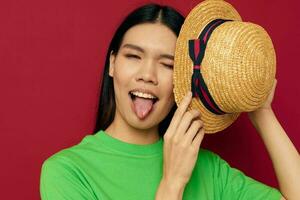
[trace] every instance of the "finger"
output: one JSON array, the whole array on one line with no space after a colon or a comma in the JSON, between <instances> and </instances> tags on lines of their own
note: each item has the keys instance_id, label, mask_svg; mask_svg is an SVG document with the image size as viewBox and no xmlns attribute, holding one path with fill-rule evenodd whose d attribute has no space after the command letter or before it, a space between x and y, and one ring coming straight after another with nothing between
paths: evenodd
<instances>
[{"instance_id":1,"label":"finger","mask_svg":"<svg viewBox=\"0 0 300 200\"><path fill-rule=\"evenodd\" d=\"M176 117L181 119L186 111L187 111L187 109L191 101L192 97L192 93L189 91L180 103L175 113Z\"/></svg>"},{"instance_id":2,"label":"finger","mask_svg":"<svg viewBox=\"0 0 300 200\"><path fill-rule=\"evenodd\" d=\"M181 137L186 133L188 129L191 125L194 119L197 119L195 118L199 117L200 113L198 110L190 110L192 111L187 111L182 118L182 120L180 122L176 131L176 137Z\"/></svg>"},{"instance_id":3,"label":"finger","mask_svg":"<svg viewBox=\"0 0 300 200\"><path fill-rule=\"evenodd\" d=\"M277 78L276 80L275 78L274 87L276 87L278 80L277 82Z\"/></svg>"},{"instance_id":4,"label":"finger","mask_svg":"<svg viewBox=\"0 0 300 200\"><path fill-rule=\"evenodd\" d=\"M198 151L199 151L201 143L202 143L205 133L203 126L202 128L200 128L198 132L192 142L192 146Z\"/></svg>"},{"instance_id":5,"label":"finger","mask_svg":"<svg viewBox=\"0 0 300 200\"><path fill-rule=\"evenodd\" d=\"M269 96L270 96L271 96L272 100L275 93L275 91L277 84L277 79L275 79L271 90ZM270 97L269 97L269 98L270 98Z\"/></svg>"},{"instance_id":6,"label":"finger","mask_svg":"<svg viewBox=\"0 0 300 200\"><path fill-rule=\"evenodd\" d=\"M198 119L199 120L194 120L189 128L186 133L184 137L185 142L188 144L192 144L192 142L196 135L203 126L203 122L202 121Z\"/></svg>"},{"instance_id":7,"label":"finger","mask_svg":"<svg viewBox=\"0 0 300 200\"><path fill-rule=\"evenodd\" d=\"M192 97L192 93L190 92L188 92L184 98L182 100L180 104L175 112L173 117L170 123L169 128L166 134L174 134L182 118L182 117L186 111L191 101Z\"/></svg>"}]
</instances>

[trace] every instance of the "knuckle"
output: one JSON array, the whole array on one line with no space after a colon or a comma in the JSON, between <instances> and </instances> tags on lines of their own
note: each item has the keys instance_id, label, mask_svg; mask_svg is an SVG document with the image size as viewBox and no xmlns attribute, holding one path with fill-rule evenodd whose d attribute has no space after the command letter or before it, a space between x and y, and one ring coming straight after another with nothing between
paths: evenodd
<instances>
[{"instance_id":1,"label":"knuckle","mask_svg":"<svg viewBox=\"0 0 300 200\"><path fill-rule=\"evenodd\" d=\"M201 120L199 120L200 127L203 127L203 121Z\"/></svg>"},{"instance_id":2,"label":"knuckle","mask_svg":"<svg viewBox=\"0 0 300 200\"><path fill-rule=\"evenodd\" d=\"M189 120L191 120L193 117L193 115L191 111L187 111L185 114L185 118Z\"/></svg>"},{"instance_id":3,"label":"knuckle","mask_svg":"<svg viewBox=\"0 0 300 200\"><path fill-rule=\"evenodd\" d=\"M195 120L197 121L194 121L195 126L199 128L200 126L201 128L201 124L200 120Z\"/></svg>"},{"instance_id":4,"label":"knuckle","mask_svg":"<svg viewBox=\"0 0 300 200\"><path fill-rule=\"evenodd\" d=\"M200 120L197 120L193 121L194 126L199 129L200 128L202 127L202 121Z\"/></svg>"},{"instance_id":5,"label":"knuckle","mask_svg":"<svg viewBox=\"0 0 300 200\"><path fill-rule=\"evenodd\" d=\"M166 133L163 135L164 142L165 141L169 141L171 138L170 134Z\"/></svg>"},{"instance_id":6,"label":"knuckle","mask_svg":"<svg viewBox=\"0 0 300 200\"><path fill-rule=\"evenodd\" d=\"M176 137L171 138L171 142L176 145L178 145L180 143L180 139L179 138L175 136Z\"/></svg>"},{"instance_id":7,"label":"knuckle","mask_svg":"<svg viewBox=\"0 0 300 200\"><path fill-rule=\"evenodd\" d=\"M179 105L180 108L184 108L186 106L187 102L186 100L182 100Z\"/></svg>"},{"instance_id":8,"label":"knuckle","mask_svg":"<svg viewBox=\"0 0 300 200\"><path fill-rule=\"evenodd\" d=\"M179 106L176 110L174 116L179 116L184 112L184 108L181 106Z\"/></svg>"},{"instance_id":9,"label":"knuckle","mask_svg":"<svg viewBox=\"0 0 300 200\"><path fill-rule=\"evenodd\" d=\"M183 109L182 104L179 105L181 106L178 106L175 113L180 113Z\"/></svg>"}]
</instances>

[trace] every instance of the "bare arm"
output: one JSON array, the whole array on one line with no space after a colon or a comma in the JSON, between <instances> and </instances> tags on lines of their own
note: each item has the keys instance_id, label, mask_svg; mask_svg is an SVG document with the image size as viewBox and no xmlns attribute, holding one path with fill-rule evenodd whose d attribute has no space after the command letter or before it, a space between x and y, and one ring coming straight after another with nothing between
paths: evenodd
<instances>
[{"instance_id":1,"label":"bare arm","mask_svg":"<svg viewBox=\"0 0 300 200\"><path fill-rule=\"evenodd\" d=\"M269 98L266 103L262 108L248 114L251 121L257 130L263 141L265 145L273 164L273 165L282 195L289 200L296 200L300 199L300 192L299 188L300 182L300 157L295 147L280 124L275 115L271 107L271 104L276 86L276 82L275 82L272 93L270 94Z\"/></svg>"}]
</instances>

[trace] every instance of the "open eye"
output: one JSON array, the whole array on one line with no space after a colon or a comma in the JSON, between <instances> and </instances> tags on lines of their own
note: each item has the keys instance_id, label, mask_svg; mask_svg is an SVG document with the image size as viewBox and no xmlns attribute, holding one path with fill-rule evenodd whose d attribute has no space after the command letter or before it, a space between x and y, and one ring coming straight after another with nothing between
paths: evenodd
<instances>
[{"instance_id":1,"label":"open eye","mask_svg":"<svg viewBox=\"0 0 300 200\"><path fill-rule=\"evenodd\" d=\"M130 58L140 59L141 58L137 55L133 54L125 54L125 57Z\"/></svg>"}]
</instances>

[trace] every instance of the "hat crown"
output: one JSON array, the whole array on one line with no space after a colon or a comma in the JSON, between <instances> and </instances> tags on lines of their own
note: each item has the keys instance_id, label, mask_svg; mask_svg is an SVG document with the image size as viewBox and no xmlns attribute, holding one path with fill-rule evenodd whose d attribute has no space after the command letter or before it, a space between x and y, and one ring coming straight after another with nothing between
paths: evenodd
<instances>
[{"instance_id":1,"label":"hat crown","mask_svg":"<svg viewBox=\"0 0 300 200\"><path fill-rule=\"evenodd\" d=\"M202 63L202 74L204 79L211 94L222 110L229 113L235 113L255 110L262 105L266 99L268 94L272 87L272 80L275 76L276 57L272 42L266 31L259 25L247 22L235 21L224 23L214 30L208 42L204 57ZM222 81L219 80L222 76Z\"/></svg>"},{"instance_id":2,"label":"hat crown","mask_svg":"<svg viewBox=\"0 0 300 200\"><path fill-rule=\"evenodd\" d=\"M180 103L187 91L191 91L197 84L196 95L201 89L200 98L193 98L189 108L195 108L200 111L206 133L215 133L224 129L229 126L237 119L241 112L253 110L262 105L271 91L275 78L276 64L275 53L272 42L265 30L259 26L248 22L243 22L239 14L232 5L225 1L221 0L205 0L195 6L187 16L179 34L177 41L174 62L174 93L176 104ZM205 39L205 45L199 45L201 40L199 36L204 29L213 21L218 19L225 20L230 20L218 26L212 31L205 30L210 36L208 40ZM199 55L201 51L201 60L199 65L191 55ZM224 112L219 114L213 113L214 107ZM197 81L196 76L198 73L201 81Z\"/></svg>"}]
</instances>

